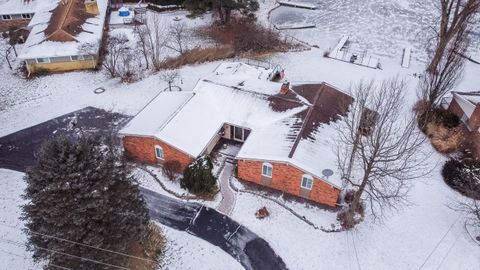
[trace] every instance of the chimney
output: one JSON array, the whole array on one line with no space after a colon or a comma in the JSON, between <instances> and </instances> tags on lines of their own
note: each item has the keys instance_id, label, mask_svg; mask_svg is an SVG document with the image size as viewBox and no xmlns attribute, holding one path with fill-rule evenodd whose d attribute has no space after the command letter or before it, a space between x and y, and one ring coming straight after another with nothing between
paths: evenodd
<instances>
[{"instance_id":1,"label":"chimney","mask_svg":"<svg viewBox=\"0 0 480 270\"><path fill-rule=\"evenodd\" d=\"M280 93L285 95L286 94L289 92L290 87L290 83L288 82L284 82L281 87L280 92Z\"/></svg>"},{"instance_id":2,"label":"chimney","mask_svg":"<svg viewBox=\"0 0 480 270\"><path fill-rule=\"evenodd\" d=\"M100 15L98 7L97 2L96 0L84 0L85 8L86 12L93 15Z\"/></svg>"}]
</instances>

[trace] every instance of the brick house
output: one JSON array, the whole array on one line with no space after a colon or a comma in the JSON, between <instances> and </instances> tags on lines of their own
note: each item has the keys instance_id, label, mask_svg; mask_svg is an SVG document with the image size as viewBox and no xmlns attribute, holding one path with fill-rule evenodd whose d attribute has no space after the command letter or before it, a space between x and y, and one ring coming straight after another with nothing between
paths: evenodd
<instances>
[{"instance_id":1,"label":"brick house","mask_svg":"<svg viewBox=\"0 0 480 270\"><path fill-rule=\"evenodd\" d=\"M192 160L201 155L210 153L221 138L242 143L242 147L236 157L239 178L330 206L336 206L342 185L339 173L335 173L336 157L330 144L336 135L334 127L329 124L346 112L352 101L351 97L326 83L298 84L279 83L270 81L273 70L239 63L223 63L210 75L199 81L193 91L175 92L162 92L155 98L120 131L125 155L151 164L160 164L168 160L177 160L186 167Z\"/></svg>"},{"instance_id":2,"label":"brick house","mask_svg":"<svg viewBox=\"0 0 480 270\"><path fill-rule=\"evenodd\" d=\"M37 0L8 0L0 4L0 32L6 31L10 29L11 27L20 28L24 27L28 25L35 12L36 8Z\"/></svg>"},{"instance_id":3,"label":"brick house","mask_svg":"<svg viewBox=\"0 0 480 270\"><path fill-rule=\"evenodd\" d=\"M458 116L464 124L468 129L470 131L480 131L480 92L460 92L452 91L452 98L447 108L451 112Z\"/></svg>"}]
</instances>

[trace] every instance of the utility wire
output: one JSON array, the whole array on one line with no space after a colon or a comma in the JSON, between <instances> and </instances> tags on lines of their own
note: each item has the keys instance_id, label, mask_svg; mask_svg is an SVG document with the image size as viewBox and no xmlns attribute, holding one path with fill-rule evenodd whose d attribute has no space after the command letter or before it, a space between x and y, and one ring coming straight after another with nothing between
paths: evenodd
<instances>
[{"instance_id":1,"label":"utility wire","mask_svg":"<svg viewBox=\"0 0 480 270\"><path fill-rule=\"evenodd\" d=\"M61 255L79 259L85 261L87 261L95 263L102 265L113 267L124 270L131 270L131 269L124 267L107 263L92 259L75 255L54 250L46 248L44 248L34 244L30 244L33 246L39 249L56 254L60 254ZM22 247L25 245L21 243L13 240L0 237L0 242L2 241L6 243L12 244L17 246Z\"/></svg>"},{"instance_id":2,"label":"utility wire","mask_svg":"<svg viewBox=\"0 0 480 270\"><path fill-rule=\"evenodd\" d=\"M19 254L14 253L0 249L0 252L14 256L22 258L25 260L28 259L27 257ZM49 266L51 266L64 270L73 270L70 268L65 267L50 263Z\"/></svg>"},{"instance_id":3,"label":"utility wire","mask_svg":"<svg viewBox=\"0 0 480 270\"><path fill-rule=\"evenodd\" d=\"M460 214L455 221L454 221L446 232L439 241L434 247L432 250L418 269L419 270L421 270L427 262L429 259L431 257L438 247L443 241L448 234L460 218L461 216Z\"/></svg>"},{"instance_id":4,"label":"utility wire","mask_svg":"<svg viewBox=\"0 0 480 270\"><path fill-rule=\"evenodd\" d=\"M74 244L99 250L112 253L114 254L136 259L150 262L157 263L157 261L152 260L139 257L120 252L115 251L98 247L93 246L79 242L74 241L47 234L44 234L30 230L27 230L33 234L39 235L58 240ZM14 227L4 224L0 223L0 226L2 226L17 230L21 230L18 228Z\"/></svg>"}]
</instances>

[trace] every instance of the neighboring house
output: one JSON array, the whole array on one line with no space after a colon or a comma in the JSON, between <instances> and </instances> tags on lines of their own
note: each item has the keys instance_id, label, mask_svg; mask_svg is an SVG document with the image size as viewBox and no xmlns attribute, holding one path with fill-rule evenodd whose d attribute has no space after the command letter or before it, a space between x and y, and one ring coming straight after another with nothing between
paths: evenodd
<instances>
[{"instance_id":1,"label":"neighboring house","mask_svg":"<svg viewBox=\"0 0 480 270\"><path fill-rule=\"evenodd\" d=\"M36 12L29 24L31 28L31 33L27 39L19 58L25 60L28 73L34 73L42 71L57 72L84 69L92 69L96 67L102 38L104 29L105 19L107 10L108 0L43 0L38 2Z\"/></svg>"},{"instance_id":2,"label":"neighboring house","mask_svg":"<svg viewBox=\"0 0 480 270\"><path fill-rule=\"evenodd\" d=\"M2 1L0 0L0 32L7 31L12 27L19 28L27 26L34 14L36 9L36 5L38 0L8 0Z\"/></svg>"},{"instance_id":3,"label":"neighboring house","mask_svg":"<svg viewBox=\"0 0 480 270\"><path fill-rule=\"evenodd\" d=\"M200 155L209 154L221 138L233 140L243 144L236 158L238 166L238 178L266 186L330 206L336 205L342 184L339 174L331 174L336 167L336 156L332 148L332 142L336 135L335 129L329 123L346 112L352 101L351 97L326 83L292 85L268 81L273 71L240 63L224 63L217 68L214 73L199 81L192 92L162 92L154 99L120 131L126 155L150 163L162 163L168 160L178 160L184 168Z\"/></svg>"},{"instance_id":4,"label":"neighboring house","mask_svg":"<svg viewBox=\"0 0 480 270\"><path fill-rule=\"evenodd\" d=\"M468 129L470 131L480 131L480 92L458 92L452 91L452 98L450 103L448 106L448 110L458 116Z\"/></svg>"}]
</instances>

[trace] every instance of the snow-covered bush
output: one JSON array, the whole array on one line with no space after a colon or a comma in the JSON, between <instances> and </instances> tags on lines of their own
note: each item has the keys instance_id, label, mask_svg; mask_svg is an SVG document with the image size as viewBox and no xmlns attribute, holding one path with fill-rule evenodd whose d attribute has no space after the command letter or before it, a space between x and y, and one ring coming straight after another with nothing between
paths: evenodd
<instances>
[{"instance_id":1,"label":"snow-covered bush","mask_svg":"<svg viewBox=\"0 0 480 270\"><path fill-rule=\"evenodd\" d=\"M193 193L208 193L213 191L216 186L216 177L212 174L213 165L210 157L206 156L202 156L198 158L191 164L184 169L183 177L181 180L181 187L187 189Z\"/></svg>"},{"instance_id":2,"label":"snow-covered bush","mask_svg":"<svg viewBox=\"0 0 480 270\"><path fill-rule=\"evenodd\" d=\"M475 199L480 200L480 160L470 159L461 160L453 159L449 159L445 164L442 170L442 175L446 183L454 189L467 196Z\"/></svg>"}]
</instances>

